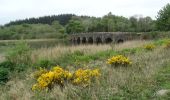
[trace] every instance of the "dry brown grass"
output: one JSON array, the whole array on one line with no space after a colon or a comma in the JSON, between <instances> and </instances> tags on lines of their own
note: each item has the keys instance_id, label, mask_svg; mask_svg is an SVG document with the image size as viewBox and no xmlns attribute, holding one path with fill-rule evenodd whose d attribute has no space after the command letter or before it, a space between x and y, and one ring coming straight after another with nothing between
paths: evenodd
<instances>
[{"instance_id":1,"label":"dry brown grass","mask_svg":"<svg viewBox=\"0 0 170 100\"><path fill-rule=\"evenodd\" d=\"M151 95L152 96L154 94L148 94L148 91L150 91L156 83L155 82L154 76L162 66L168 62L170 58L170 55L169 50L166 50L160 47L158 47L158 48L152 51L150 51L129 55L129 58L133 61L132 66L125 68L126 67L115 68L110 66L105 63L105 61L95 61L94 63L90 63L87 65L92 67L95 65L100 65L98 66L101 70L102 75L99 81L99 82L93 84L91 87L87 88L78 87L70 85L67 85L63 91L58 87L56 87L50 92L44 92L46 91L38 92L32 92L30 89L33 81L31 79L29 75L34 71L30 70L29 69L27 75L26 79L15 79L11 80L3 91L0 91L0 99L2 100L6 99L21 100L35 100L40 99L51 100L64 100L68 99L75 100L80 100L84 99L86 100L90 99L95 100L101 99L101 100L105 99L107 100L111 98L112 100L114 95L115 96L121 96L125 98L134 99L142 99L140 98L147 99L143 96L147 95ZM43 57L51 59L63 54L66 52L70 52L70 53L75 51L78 50L88 53L95 53L95 52L108 50L113 48L109 45L89 45L85 46L75 46L63 47L63 46L52 48L44 48L36 50L32 55L34 59L35 54L37 58ZM149 42L150 41L143 41L145 42L137 41L130 41L132 42L128 42L121 44L115 45L114 48L116 50L120 50L125 48L129 48L140 47ZM117 98L120 99L122 98Z\"/></svg>"},{"instance_id":2,"label":"dry brown grass","mask_svg":"<svg viewBox=\"0 0 170 100\"><path fill-rule=\"evenodd\" d=\"M153 41L146 41L138 40L140 41L135 40L137 41L128 41L121 44L116 45L112 48L116 50L121 50L127 48L131 48L142 47L142 46L151 42Z\"/></svg>"},{"instance_id":3,"label":"dry brown grass","mask_svg":"<svg viewBox=\"0 0 170 100\"><path fill-rule=\"evenodd\" d=\"M3 54L0 54L0 62L2 62L6 59L5 58Z\"/></svg>"},{"instance_id":4,"label":"dry brown grass","mask_svg":"<svg viewBox=\"0 0 170 100\"><path fill-rule=\"evenodd\" d=\"M73 53L75 51L80 51L86 53L95 53L99 51L103 51L111 49L110 45L81 45L77 46L58 46L51 48L41 48L34 51L33 50L32 56L32 58L31 56L33 62L36 62L38 58L39 59L43 59L41 58L49 59L53 59L57 58L66 53Z\"/></svg>"},{"instance_id":5,"label":"dry brown grass","mask_svg":"<svg viewBox=\"0 0 170 100\"><path fill-rule=\"evenodd\" d=\"M58 87L56 87L50 92L32 92L30 89L32 84L30 76L29 76L32 71L29 71L29 73L26 79L22 80L16 78L11 81L7 83L10 88L7 90L1 91L1 92L0 96L2 100L7 98L8 96L8 99L19 100L31 100L44 99L48 100L52 99L57 100L65 100L69 98L70 100L91 99L98 100L100 96L100 99L108 99L113 96L120 94L124 95L123 96L123 97L127 97L131 96L130 98L134 99L132 95L138 96L138 98L139 98L145 95L145 89L151 89L155 83L154 76L162 65L168 62L170 55L169 51L161 48L158 48L151 52L144 52L139 54L131 55L129 56L133 63L131 67L125 68L124 67L116 68L110 66L105 63L105 61L96 61L95 64L100 65L99 67L101 70L102 75L99 83L93 83L95 84L91 87L87 88L76 87L71 85L67 85L63 91ZM127 95L125 91L129 90L135 94L129 94ZM89 66L94 66L91 64L89 64Z\"/></svg>"},{"instance_id":6,"label":"dry brown grass","mask_svg":"<svg viewBox=\"0 0 170 100\"><path fill-rule=\"evenodd\" d=\"M33 62L36 62L38 58L39 59L43 59L41 58L49 59L53 59L57 58L66 53L73 53L75 51L80 51L85 53L86 54L93 54L100 51L104 51L112 49L115 50L120 50L126 48L131 48L140 47L145 44L149 43L151 41L129 41L125 42L121 44L112 44L96 45L85 45L69 46L58 46L51 48L41 48L34 51L33 52L31 56Z\"/></svg>"}]
</instances>

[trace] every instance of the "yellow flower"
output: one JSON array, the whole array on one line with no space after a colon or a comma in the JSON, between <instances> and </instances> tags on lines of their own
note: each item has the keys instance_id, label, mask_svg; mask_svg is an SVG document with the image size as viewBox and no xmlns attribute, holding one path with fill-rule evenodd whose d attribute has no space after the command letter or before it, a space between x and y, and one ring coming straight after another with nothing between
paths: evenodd
<instances>
[{"instance_id":1,"label":"yellow flower","mask_svg":"<svg viewBox=\"0 0 170 100\"><path fill-rule=\"evenodd\" d=\"M41 90L46 88L50 88L54 85L56 84L64 86L62 85L64 85L66 81L70 82L76 85L88 86L91 83L92 79L97 78L99 78L97 77L101 75L100 74L99 69L93 69L95 70L88 69L84 69L86 70L80 69L76 70L73 74L70 72L61 68L60 66L57 66L52 69L52 70L42 74L37 78L37 83L32 86L32 90Z\"/></svg>"},{"instance_id":2,"label":"yellow flower","mask_svg":"<svg viewBox=\"0 0 170 100\"><path fill-rule=\"evenodd\" d=\"M108 59L106 63L108 64L115 65L128 65L132 63L133 62L130 62L129 58L126 57L122 55L116 55L118 56L114 56Z\"/></svg>"},{"instance_id":3,"label":"yellow flower","mask_svg":"<svg viewBox=\"0 0 170 100\"><path fill-rule=\"evenodd\" d=\"M144 45L144 48L147 50L152 50L156 47L155 46L154 44L146 44L148 45Z\"/></svg>"},{"instance_id":4,"label":"yellow flower","mask_svg":"<svg viewBox=\"0 0 170 100\"><path fill-rule=\"evenodd\" d=\"M73 75L74 80L73 78L73 84L85 86L89 85L91 81L93 78L98 78L96 77L100 76L99 69L96 69L92 70L88 69L82 70L84 69L79 69L76 71L75 72Z\"/></svg>"},{"instance_id":5,"label":"yellow flower","mask_svg":"<svg viewBox=\"0 0 170 100\"><path fill-rule=\"evenodd\" d=\"M37 89L37 84L34 84L32 87L32 89L33 91Z\"/></svg>"}]
</instances>

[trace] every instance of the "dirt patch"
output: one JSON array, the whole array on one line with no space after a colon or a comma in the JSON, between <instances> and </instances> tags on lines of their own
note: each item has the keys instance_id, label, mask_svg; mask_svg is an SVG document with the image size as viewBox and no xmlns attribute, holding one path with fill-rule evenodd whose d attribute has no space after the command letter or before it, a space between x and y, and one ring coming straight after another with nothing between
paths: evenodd
<instances>
[{"instance_id":1,"label":"dirt patch","mask_svg":"<svg viewBox=\"0 0 170 100\"><path fill-rule=\"evenodd\" d=\"M0 54L0 62L3 62L5 59L4 55Z\"/></svg>"},{"instance_id":2,"label":"dirt patch","mask_svg":"<svg viewBox=\"0 0 170 100\"><path fill-rule=\"evenodd\" d=\"M156 92L157 96L163 96L167 94L168 93L170 93L170 90L163 89L158 91L157 90L157 94Z\"/></svg>"}]
</instances>

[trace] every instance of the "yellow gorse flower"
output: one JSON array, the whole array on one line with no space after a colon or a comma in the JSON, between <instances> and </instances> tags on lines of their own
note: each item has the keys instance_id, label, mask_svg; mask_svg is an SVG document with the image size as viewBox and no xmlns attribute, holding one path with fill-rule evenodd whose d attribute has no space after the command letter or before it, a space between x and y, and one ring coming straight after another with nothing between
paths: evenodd
<instances>
[{"instance_id":1,"label":"yellow gorse flower","mask_svg":"<svg viewBox=\"0 0 170 100\"><path fill-rule=\"evenodd\" d=\"M126 57L122 55L118 55L114 56L108 59L106 63L108 64L115 65L128 65L132 63L129 59L129 58Z\"/></svg>"},{"instance_id":2,"label":"yellow gorse flower","mask_svg":"<svg viewBox=\"0 0 170 100\"><path fill-rule=\"evenodd\" d=\"M65 80L69 81L67 80L71 79L72 75L70 72L63 69L59 66L57 66L52 69L52 70L40 75L37 79L37 83L33 85L32 90L41 89L48 88L52 86L53 84L54 86L54 83L62 86L63 85Z\"/></svg>"},{"instance_id":3,"label":"yellow gorse flower","mask_svg":"<svg viewBox=\"0 0 170 100\"><path fill-rule=\"evenodd\" d=\"M165 47L163 48L169 49L170 47L170 39L165 45Z\"/></svg>"},{"instance_id":4,"label":"yellow gorse flower","mask_svg":"<svg viewBox=\"0 0 170 100\"><path fill-rule=\"evenodd\" d=\"M34 72L33 75L34 78L38 78L39 77L43 74L48 72L49 71L45 69L40 67L39 71Z\"/></svg>"},{"instance_id":5,"label":"yellow gorse flower","mask_svg":"<svg viewBox=\"0 0 170 100\"><path fill-rule=\"evenodd\" d=\"M144 45L144 49L149 50L153 50L155 47L155 45L153 44L146 44L148 45Z\"/></svg>"},{"instance_id":6,"label":"yellow gorse flower","mask_svg":"<svg viewBox=\"0 0 170 100\"><path fill-rule=\"evenodd\" d=\"M50 71L47 71L46 69L46 73L42 73L37 79L37 83L32 86L32 90L41 90L46 88L50 88L54 86L53 85L57 84L61 86L65 86L64 85L66 81L74 84L75 85L84 85L82 86L86 85L86 86L90 84L91 80L98 77L99 75L100 77L99 69L93 69L95 70L88 69L84 69L86 70L80 69L76 70L73 74L70 72L61 68L60 66L55 66L57 67L52 67L54 68ZM41 69L40 72L42 71Z\"/></svg>"},{"instance_id":7,"label":"yellow gorse flower","mask_svg":"<svg viewBox=\"0 0 170 100\"><path fill-rule=\"evenodd\" d=\"M93 78L94 79L95 79L99 77L100 75L99 69L93 69L95 70L88 69L82 70L84 69L79 69L76 71L75 72L73 75L73 79L72 83L75 85L79 85L86 86L90 84Z\"/></svg>"}]
</instances>

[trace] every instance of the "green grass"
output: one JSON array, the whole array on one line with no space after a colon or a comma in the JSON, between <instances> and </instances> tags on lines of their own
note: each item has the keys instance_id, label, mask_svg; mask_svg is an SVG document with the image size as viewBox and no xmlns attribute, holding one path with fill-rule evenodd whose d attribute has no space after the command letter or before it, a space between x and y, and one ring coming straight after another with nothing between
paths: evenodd
<instances>
[{"instance_id":1,"label":"green grass","mask_svg":"<svg viewBox=\"0 0 170 100\"><path fill-rule=\"evenodd\" d=\"M160 88L165 89L170 89L170 63L169 65L163 66L162 70L159 72L157 79L158 83L160 87Z\"/></svg>"},{"instance_id":2,"label":"green grass","mask_svg":"<svg viewBox=\"0 0 170 100\"><path fill-rule=\"evenodd\" d=\"M164 44L168 43L169 40L170 42L170 39L168 38L164 38L166 39L159 39L154 41L154 44L158 46L164 45Z\"/></svg>"},{"instance_id":3,"label":"green grass","mask_svg":"<svg viewBox=\"0 0 170 100\"><path fill-rule=\"evenodd\" d=\"M152 51L148 51L144 50L145 49L141 47L133 48L127 48L115 51L111 49L109 50L96 52L91 54L89 53L86 54L83 50L81 51L75 51L72 53L66 53L62 55L56 59L51 60L43 59L37 62L37 66L51 67L54 65L59 65L68 69L72 71L76 69L81 67L88 68L99 68L101 72L101 76L98 82L94 82L88 87L82 87L74 86L67 84L63 90L63 92L57 85L53 90L48 92L44 91L40 92L32 92L30 89L33 83L33 79L29 75L34 72L35 69L32 69L32 67L28 68L25 70L24 78L20 79L15 79L15 76L10 80L16 82L12 86L11 84L7 91L6 89L9 85L4 87L0 92L2 99L6 98L13 99L23 99L27 97L32 100L43 99L49 100L56 99L63 100L67 99L71 100L75 99L80 100L102 100L106 99L111 100L134 100L167 99L169 95L162 97L158 97L154 94L160 89L169 89L170 87L169 72L170 74L170 67L167 63L170 58L170 54L168 50L163 49L161 46L157 45L156 49ZM132 66L123 67L125 66L114 67L106 64L106 60L112 56L117 54L121 54L129 57L132 62Z\"/></svg>"},{"instance_id":4,"label":"green grass","mask_svg":"<svg viewBox=\"0 0 170 100\"><path fill-rule=\"evenodd\" d=\"M170 90L170 67L170 63L167 64L163 66L162 67L156 77L157 86L157 90ZM170 98L170 91L168 93L162 96L158 97L160 100L169 100Z\"/></svg>"},{"instance_id":5,"label":"green grass","mask_svg":"<svg viewBox=\"0 0 170 100\"><path fill-rule=\"evenodd\" d=\"M106 61L105 60L115 55L121 54L129 56L127 55L129 55L137 53L140 53L144 51L142 48L128 48L130 49L125 49L118 51L113 50L101 51L94 54L86 54L80 51L76 51L73 53L67 53L63 55L58 59L54 60L55 63L62 66L73 65L81 63L80 65L86 64L93 61L97 60L101 61L102 60Z\"/></svg>"}]
</instances>

